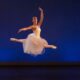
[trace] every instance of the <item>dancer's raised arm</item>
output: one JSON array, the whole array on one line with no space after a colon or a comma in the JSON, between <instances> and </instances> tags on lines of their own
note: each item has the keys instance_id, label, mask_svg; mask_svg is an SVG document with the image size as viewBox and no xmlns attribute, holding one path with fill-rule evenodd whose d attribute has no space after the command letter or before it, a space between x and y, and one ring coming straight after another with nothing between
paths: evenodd
<instances>
[{"instance_id":1,"label":"dancer's raised arm","mask_svg":"<svg viewBox=\"0 0 80 80\"><path fill-rule=\"evenodd\" d=\"M41 26L44 18L43 9L39 7L40 15L40 21L38 23L39 26Z\"/></svg>"},{"instance_id":2,"label":"dancer's raised arm","mask_svg":"<svg viewBox=\"0 0 80 80\"><path fill-rule=\"evenodd\" d=\"M18 33L24 31L32 29L32 26L30 26L28 27L22 28L18 30Z\"/></svg>"}]
</instances>

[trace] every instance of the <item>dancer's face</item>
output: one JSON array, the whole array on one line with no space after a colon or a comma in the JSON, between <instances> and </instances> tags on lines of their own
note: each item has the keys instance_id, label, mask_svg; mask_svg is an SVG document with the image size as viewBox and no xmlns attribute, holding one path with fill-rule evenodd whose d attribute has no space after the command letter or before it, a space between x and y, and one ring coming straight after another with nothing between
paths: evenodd
<instances>
[{"instance_id":1,"label":"dancer's face","mask_svg":"<svg viewBox=\"0 0 80 80\"><path fill-rule=\"evenodd\" d=\"M33 24L35 24L36 26L38 19L37 21L37 17L33 17L32 20Z\"/></svg>"}]
</instances>

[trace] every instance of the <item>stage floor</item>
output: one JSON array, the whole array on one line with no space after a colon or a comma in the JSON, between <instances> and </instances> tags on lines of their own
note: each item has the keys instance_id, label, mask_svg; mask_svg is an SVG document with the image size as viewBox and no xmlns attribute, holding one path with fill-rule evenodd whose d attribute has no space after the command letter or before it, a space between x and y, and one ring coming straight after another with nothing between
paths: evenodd
<instances>
[{"instance_id":1,"label":"stage floor","mask_svg":"<svg viewBox=\"0 0 80 80\"><path fill-rule=\"evenodd\" d=\"M53 67L49 68L51 67L29 67L31 68L27 67L1 67L0 70L0 80L80 80L80 68L78 67L58 67L56 68L57 67L51 68Z\"/></svg>"}]
</instances>

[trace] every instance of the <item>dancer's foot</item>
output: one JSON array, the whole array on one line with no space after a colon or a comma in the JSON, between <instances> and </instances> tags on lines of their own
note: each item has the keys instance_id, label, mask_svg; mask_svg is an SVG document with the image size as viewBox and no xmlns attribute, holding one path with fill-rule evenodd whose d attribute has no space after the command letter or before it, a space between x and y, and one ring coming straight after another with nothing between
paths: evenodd
<instances>
[{"instance_id":1,"label":"dancer's foot","mask_svg":"<svg viewBox=\"0 0 80 80\"><path fill-rule=\"evenodd\" d=\"M16 38L10 38L11 41L16 41Z\"/></svg>"},{"instance_id":2,"label":"dancer's foot","mask_svg":"<svg viewBox=\"0 0 80 80\"><path fill-rule=\"evenodd\" d=\"M52 45L52 49L57 49L57 46Z\"/></svg>"}]
</instances>

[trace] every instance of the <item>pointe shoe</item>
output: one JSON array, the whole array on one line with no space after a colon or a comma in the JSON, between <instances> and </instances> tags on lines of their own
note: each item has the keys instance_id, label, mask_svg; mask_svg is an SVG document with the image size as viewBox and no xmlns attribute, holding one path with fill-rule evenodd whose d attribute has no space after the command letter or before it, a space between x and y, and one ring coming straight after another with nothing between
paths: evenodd
<instances>
[{"instance_id":1,"label":"pointe shoe","mask_svg":"<svg viewBox=\"0 0 80 80\"><path fill-rule=\"evenodd\" d=\"M52 46L53 49L57 49L57 47L53 45Z\"/></svg>"},{"instance_id":2,"label":"pointe shoe","mask_svg":"<svg viewBox=\"0 0 80 80\"><path fill-rule=\"evenodd\" d=\"M11 41L16 41L16 39L14 38L10 38Z\"/></svg>"}]
</instances>

